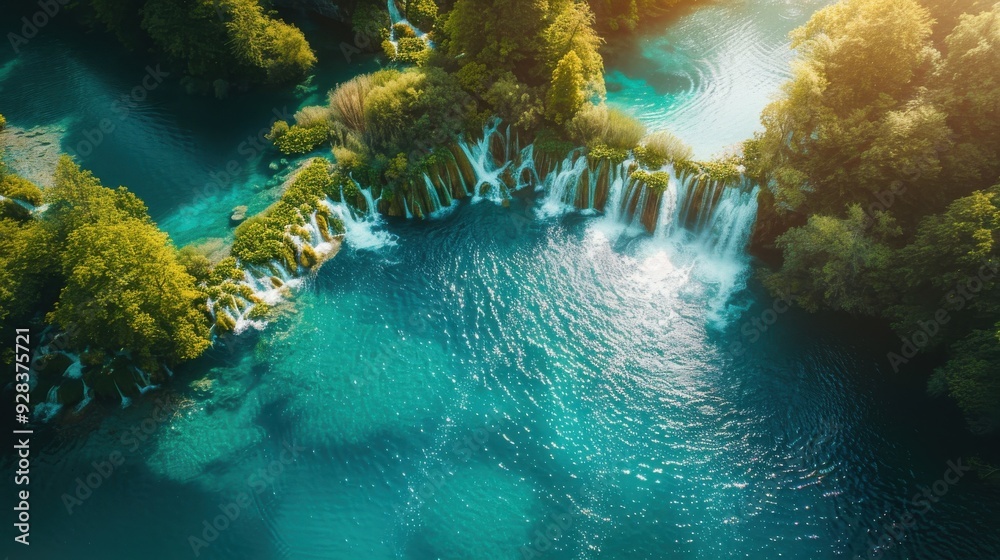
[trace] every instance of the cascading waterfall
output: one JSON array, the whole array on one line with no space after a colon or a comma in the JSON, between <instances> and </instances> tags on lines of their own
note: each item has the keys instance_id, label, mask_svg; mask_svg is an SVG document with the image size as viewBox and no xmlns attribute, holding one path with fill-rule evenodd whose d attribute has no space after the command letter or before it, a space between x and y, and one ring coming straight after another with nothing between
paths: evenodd
<instances>
[{"instance_id":1,"label":"cascading waterfall","mask_svg":"<svg viewBox=\"0 0 1000 560\"><path fill-rule=\"evenodd\" d=\"M429 39L428 34L419 29L406 19L404 18L397 5L395 0L387 0L387 6L390 18L390 35L389 40L393 45L398 47L398 40L395 29L392 27L399 23L405 24L412 28L417 37L424 40L429 45L433 48L433 44Z\"/></svg>"},{"instance_id":2,"label":"cascading waterfall","mask_svg":"<svg viewBox=\"0 0 1000 560\"><path fill-rule=\"evenodd\" d=\"M501 131L499 119L488 122L478 140L460 140L454 148L456 175L463 185L458 194L470 193L473 201L484 200L502 202L515 192L529 187L544 193L537 212L545 218L576 210L603 214L607 220L634 230L644 230L657 239L683 237L685 242L696 242L720 254L734 255L745 249L756 217L756 197L758 190L746 178L738 181L712 179L705 173L687 169L679 172L671 163L658 170L644 172L668 177L666 188L653 188L635 174L642 167L631 157L617 163L606 159L591 161L581 148L562 156L540 161L536 147L530 144L522 148L508 130ZM414 186L425 190L429 208L425 214L433 214L443 207L438 193L451 188L439 186L453 179L444 171L441 184L425 174L423 184ZM402 207L408 218L416 212L417 198L411 205ZM467 190L462 169L468 169L473 187Z\"/></svg>"}]
</instances>

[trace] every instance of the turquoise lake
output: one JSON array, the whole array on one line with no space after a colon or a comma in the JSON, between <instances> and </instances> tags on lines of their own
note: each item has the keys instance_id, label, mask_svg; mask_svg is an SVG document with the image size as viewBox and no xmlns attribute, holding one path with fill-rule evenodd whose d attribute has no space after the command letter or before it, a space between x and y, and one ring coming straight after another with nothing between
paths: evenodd
<instances>
[{"instance_id":1,"label":"turquoise lake","mask_svg":"<svg viewBox=\"0 0 1000 560\"><path fill-rule=\"evenodd\" d=\"M692 235L650 236L604 216L548 211L540 193L516 197L508 209L487 200L459 203L431 221L365 220L349 231L343 251L303 284L264 331L250 331L177 372L170 386L149 392L123 409L94 403L83 418L53 425L34 443L31 558L478 560L538 558L553 559L1000 559L1000 490L964 475L925 511L913 506L913 496L936 483L972 445L959 437L961 418L924 394L922 370L891 371L885 354L900 342L882 325L861 325L844 317L783 310L754 280L751 256L716 252ZM224 101L185 95L180 81L168 76L122 119L112 108L157 62L122 52L111 39L83 34L56 21L15 56L0 54L0 109L11 126L51 139L110 185L128 184L177 243L227 243L229 209L241 203L259 212L280 194L277 184L293 164L250 142L279 115L320 101L334 84L378 66L374 58L345 59L336 41L327 41L312 87L295 92L255 92ZM672 129L704 156L722 151L755 131L760 111L790 73L787 33L824 4L748 0L708 5L657 26L607 56L608 101L633 113L653 129ZM302 19L308 38L347 36L344 27ZM105 117L117 127L83 156L89 133ZM907 511L915 513L913 527L893 528ZM13 162L30 172L41 159ZM0 553L23 557L7 540Z\"/></svg>"}]
</instances>

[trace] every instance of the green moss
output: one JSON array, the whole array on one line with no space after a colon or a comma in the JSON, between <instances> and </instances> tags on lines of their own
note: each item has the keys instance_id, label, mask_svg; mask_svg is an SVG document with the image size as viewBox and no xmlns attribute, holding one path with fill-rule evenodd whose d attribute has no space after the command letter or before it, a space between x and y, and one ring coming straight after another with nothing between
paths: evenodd
<instances>
[{"instance_id":1,"label":"green moss","mask_svg":"<svg viewBox=\"0 0 1000 560\"><path fill-rule=\"evenodd\" d=\"M313 248L308 245L302 245L300 252L300 262L303 267L309 269L315 267L318 262L318 257Z\"/></svg>"},{"instance_id":2,"label":"green moss","mask_svg":"<svg viewBox=\"0 0 1000 560\"><path fill-rule=\"evenodd\" d=\"M251 264L262 265L282 256L284 245L284 228L280 221L276 221L267 217L255 217L242 224L236 231L232 252L240 261Z\"/></svg>"},{"instance_id":3,"label":"green moss","mask_svg":"<svg viewBox=\"0 0 1000 560\"><path fill-rule=\"evenodd\" d=\"M319 124L307 127L296 125L290 127L282 133L271 138L272 142L282 153L290 155L297 154L304 154L312 151L318 146L330 138L330 130L325 124ZM272 136L276 129L272 128Z\"/></svg>"},{"instance_id":4,"label":"green moss","mask_svg":"<svg viewBox=\"0 0 1000 560\"><path fill-rule=\"evenodd\" d=\"M731 184L737 182L742 175L740 158L736 156L731 156L723 158L699 163L703 172L713 181L725 184Z\"/></svg>"},{"instance_id":5,"label":"green moss","mask_svg":"<svg viewBox=\"0 0 1000 560\"><path fill-rule=\"evenodd\" d=\"M667 189L669 185L669 180L670 176L667 172L659 171L652 172L640 169L633 172L631 176L633 179L642 183L650 189L661 193Z\"/></svg>"},{"instance_id":6,"label":"green moss","mask_svg":"<svg viewBox=\"0 0 1000 560\"><path fill-rule=\"evenodd\" d=\"M614 164L620 164L628 158L628 151L624 149L610 147L603 144L600 144L588 149L588 157L593 161L607 160Z\"/></svg>"},{"instance_id":7,"label":"green moss","mask_svg":"<svg viewBox=\"0 0 1000 560\"><path fill-rule=\"evenodd\" d=\"M218 310L216 317L215 327L217 334L222 334L232 332L236 326L235 320L226 312L222 310Z\"/></svg>"}]
</instances>

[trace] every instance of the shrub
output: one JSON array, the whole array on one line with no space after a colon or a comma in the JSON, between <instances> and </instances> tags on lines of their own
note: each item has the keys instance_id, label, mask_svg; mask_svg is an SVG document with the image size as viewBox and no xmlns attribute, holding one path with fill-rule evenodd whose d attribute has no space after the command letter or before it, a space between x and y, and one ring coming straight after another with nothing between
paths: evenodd
<instances>
[{"instance_id":1,"label":"shrub","mask_svg":"<svg viewBox=\"0 0 1000 560\"><path fill-rule=\"evenodd\" d=\"M35 184L28 180L16 175L7 174L0 178L0 195L12 199L17 199L28 203L34 206L38 206L42 204L43 198L43 193Z\"/></svg>"},{"instance_id":2,"label":"shrub","mask_svg":"<svg viewBox=\"0 0 1000 560\"><path fill-rule=\"evenodd\" d=\"M635 180L642 183L653 191L661 193L667 189L669 185L669 175L667 172L659 171L652 172L640 169L632 173L631 177Z\"/></svg>"},{"instance_id":3,"label":"shrub","mask_svg":"<svg viewBox=\"0 0 1000 560\"><path fill-rule=\"evenodd\" d=\"M593 161L597 161L605 159L614 164L619 164L626 160L628 156L628 151L623 149L618 149L609 147L603 144L599 144L588 149L588 157Z\"/></svg>"},{"instance_id":4,"label":"shrub","mask_svg":"<svg viewBox=\"0 0 1000 560\"><path fill-rule=\"evenodd\" d=\"M650 169L659 169L668 163L680 163L690 161L693 155L692 149L676 136L666 131L661 131L653 134L644 139L641 145L635 148L635 155L640 164Z\"/></svg>"},{"instance_id":5,"label":"shrub","mask_svg":"<svg viewBox=\"0 0 1000 560\"><path fill-rule=\"evenodd\" d=\"M417 36L415 31L410 25L400 22L393 25L392 28L395 38L398 40L406 38L416 38Z\"/></svg>"},{"instance_id":6,"label":"shrub","mask_svg":"<svg viewBox=\"0 0 1000 560\"><path fill-rule=\"evenodd\" d=\"M323 126L328 127L331 119L331 111L329 107L317 106L307 106L295 113L294 118L296 125L307 128L318 126Z\"/></svg>"},{"instance_id":7,"label":"shrub","mask_svg":"<svg viewBox=\"0 0 1000 560\"><path fill-rule=\"evenodd\" d=\"M300 171L281 198L281 202L293 207L300 208L304 205L307 212L311 212L317 208L318 202L330 194L330 188L333 182L328 169L329 163L320 158L316 158Z\"/></svg>"},{"instance_id":8,"label":"shrub","mask_svg":"<svg viewBox=\"0 0 1000 560\"><path fill-rule=\"evenodd\" d=\"M384 33L387 34L391 21L388 12L384 7L384 3L380 5L365 3L361 3L356 9L352 17L352 28L354 32L362 37L367 38L369 43L375 43L374 39L382 37Z\"/></svg>"},{"instance_id":9,"label":"shrub","mask_svg":"<svg viewBox=\"0 0 1000 560\"><path fill-rule=\"evenodd\" d=\"M302 154L310 152L323 142L328 140L330 135L329 128L324 124L322 125L307 127L296 125L289 128L288 131L272 140L274 144L282 153L290 155L295 154Z\"/></svg>"},{"instance_id":10,"label":"shrub","mask_svg":"<svg viewBox=\"0 0 1000 560\"><path fill-rule=\"evenodd\" d=\"M406 18L410 21L417 27L426 32L431 31L438 16L438 8L434 0L407 0L406 5Z\"/></svg>"},{"instance_id":11,"label":"shrub","mask_svg":"<svg viewBox=\"0 0 1000 560\"><path fill-rule=\"evenodd\" d=\"M608 122L604 140L608 146L620 149L632 149L637 145L645 134L645 126L637 120L623 112L615 109L608 109Z\"/></svg>"},{"instance_id":12,"label":"shrub","mask_svg":"<svg viewBox=\"0 0 1000 560\"><path fill-rule=\"evenodd\" d=\"M340 85L329 94L329 104L332 117L350 130L363 135L366 131L366 124L364 104L368 94L378 83L377 74L364 74L356 77Z\"/></svg>"},{"instance_id":13,"label":"shrub","mask_svg":"<svg viewBox=\"0 0 1000 560\"><path fill-rule=\"evenodd\" d=\"M197 282L206 282L210 278L212 271L212 266L208 257L194 247L189 245L184 247L178 251L178 261Z\"/></svg>"},{"instance_id":14,"label":"shrub","mask_svg":"<svg viewBox=\"0 0 1000 560\"><path fill-rule=\"evenodd\" d=\"M645 134L645 127L639 122L625 113L603 105L585 105L566 125L566 130L572 140L591 147L603 144L608 147L621 150L631 150L637 145Z\"/></svg>"},{"instance_id":15,"label":"shrub","mask_svg":"<svg viewBox=\"0 0 1000 560\"><path fill-rule=\"evenodd\" d=\"M242 262L257 265L265 265L276 260L283 263L287 267L294 270L296 249L291 243L285 231L290 227L301 226L306 222L304 216L319 208L321 200L331 194L333 181L328 170L328 162L320 158L315 158L301 170L278 202L273 205L261 215L249 219L237 228L231 253Z\"/></svg>"},{"instance_id":16,"label":"shrub","mask_svg":"<svg viewBox=\"0 0 1000 560\"><path fill-rule=\"evenodd\" d=\"M243 262L256 265L264 265L282 257L284 250L284 230L283 225L265 216L250 218L238 227L236 231L231 253Z\"/></svg>"},{"instance_id":17,"label":"shrub","mask_svg":"<svg viewBox=\"0 0 1000 560\"><path fill-rule=\"evenodd\" d=\"M265 137L270 140L274 143L278 139L285 135L288 131L290 127L287 122L282 120L277 120L272 126L271 130Z\"/></svg>"},{"instance_id":18,"label":"shrub","mask_svg":"<svg viewBox=\"0 0 1000 560\"><path fill-rule=\"evenodd\" d=\"M429 46L424 39L413 37L406 37L398 39L393 60L405 63L420 64L425 61L430 52Z\"/></svg>"}]
</instances>

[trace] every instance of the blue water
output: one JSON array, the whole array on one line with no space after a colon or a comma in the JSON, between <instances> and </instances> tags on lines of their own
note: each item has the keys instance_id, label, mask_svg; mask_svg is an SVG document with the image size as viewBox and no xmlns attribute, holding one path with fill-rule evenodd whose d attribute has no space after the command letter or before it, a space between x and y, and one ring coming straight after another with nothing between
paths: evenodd
<instances>
[{"instance_id":1,"label":"blue water","mask_svg":"<svg viewBox=\"0 0 1000 560\"><path fill-rule=\"evenodd\" d=\"M707 158L726 151L760 129L759 113L777 94L781 85L791 77L791 63L794 58L787 33L804 24L815 11L831 2L827 0L734 0L709 2L649 28L637 41L610 45L606 56L608 101L642 120L650 130L669 129L690 144L698 158Z\"/></svg>"},{"instance_id":2,"label":"blue water","mask_svg":"<svg viewBox=\"0 0 1000 560\"><path fill-rule=\"evenodd\" d=\"M217 349L159 395L183 403L169 422L146 421L147 442L121 438L152 415L151 398L99 420L61 427L40 465L35 557L185 558L193 551L189 538L245 493L249 505L199 555L204 558L353 558L464 559L521 558L536 545L549 558L854 558L907 508L903 500L939 479L959 451L942 444L940 420L920 422L918 412L928 405L920 392L899 392L887 378L884 351L892 340L831 318L786 312L752 345L740 318L721 328L707 327L708 305L728 274L690 248L633 236L600 218L525 219L532 211L519 200L508 210L487 202L461 206L445 219L428 223L392 223L393 243L374 250L346 249L302 289L287 312L261 336L242 339L238 348ZM884 558L995 558L1000 545L996 528L998 491L965 476ZM117 449L126 460L71 516L60 499ZM762 316L769 299L752 289L729 300L750 305L742 317ZM295 459L281 463L282 445L302 448ZM726 354L737 340L746 344L740 356ZM536 540L535 530L550 531L552 542Z\"/></svg>"},{"instance_id":3,"label":"blue water","mask_svg":"<svg viewBox=\"0 0 1000 560\"><path fill-rule=\"evenodd\" d=\"M653 239L599 216L543 214L540 201L517 198L509 209L488 201L463 203L433 222L393 220L350 235L342 252L303 284L263 333L250 332L178 371L172 383L123 409L100 404L38 436L32 468L32 545L28 555L5 539L0 553L16 558L276 559L573 559L864 558L908 508L917 520L881 558L1000 558L1000 490L965 475L926 513L909 501L972 449L955 414L924 395L919 370L892 374L884 355L899 343L878 326L859 325L843 317L774 311L774 301L753 281L750 257L713 257L692 239ZM319 98L324 88L304 96L263 92L225 102L164 93L134 124L134 136L113 134L87 164L109 184L126 183L144 197L157 219L180 242L227 237L226 215L238 200L264 206L278 189L254 184L271 180L275 154L263 153L231 189L194 204L189 190L236 156L241 139L269 123L271 107ZM110 64L111 45L57 39L56 33L31 45L68 73L48 78L49 70L17 61L0 80L0 111L22 129L65 122L63 147L69 146L146 63L131 56ZM743 115L732 131L704 133L701 150L724 148L731 134L748 135L756 120ZM611 96L653 119L640 100L652 98L640 79ZM316 78L327 87L340 77L365 68L320 58L330 71ZM703 46L723 67L729 57L708 35ZM668 128L688 122L667 112L657 122ZM47 80L68 90L97 92L88 97L41 86ZM656 56L665 67L678 63L662 52ZM703 104L706 127L715 110ZM746 28L737 17L732 34ZM763 71L760 80L781 81Z\"/></svg>"}]
</instances>

